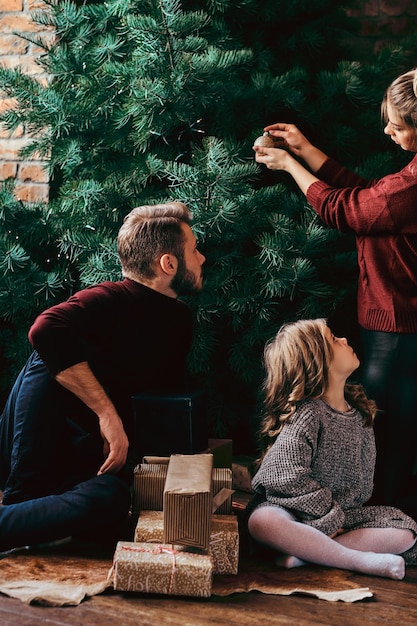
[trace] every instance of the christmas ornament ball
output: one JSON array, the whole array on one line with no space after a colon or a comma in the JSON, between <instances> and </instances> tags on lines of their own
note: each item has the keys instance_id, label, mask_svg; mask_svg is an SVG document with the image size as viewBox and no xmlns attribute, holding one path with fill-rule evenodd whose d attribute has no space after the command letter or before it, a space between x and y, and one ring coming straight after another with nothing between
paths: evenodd
<instances>
[{"instance_id":1,"label":"christmas ornament ball","mask_svg":"<svg viewBox=\"0 0 417 626\"><path fill-rule=\"evenodd\" d=\"M273 138L266 132L264 134L256 139L255 138L254 144L255 146L270 147L274 147L275 145Z\"/></svg>"}]
</instances>

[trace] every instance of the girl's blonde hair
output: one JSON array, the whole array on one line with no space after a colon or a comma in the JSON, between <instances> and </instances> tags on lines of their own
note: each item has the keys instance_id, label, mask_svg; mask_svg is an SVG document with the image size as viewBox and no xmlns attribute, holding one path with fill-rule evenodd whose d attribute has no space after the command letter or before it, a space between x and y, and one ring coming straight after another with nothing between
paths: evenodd
<instances>
[{"instance_id":1,"label":"girl's blonde hair","mask_svg":"<svg viewBox=\"0 0 417 626\"><path fill-rule=\"evenodd\" d=\"M274 442L284 424L294 413L301 402L307 399L316 399L323 396L327 388L329 380L329 367L333 357L332 348L325 335L327 324L325 319L301 320L283 325L275 337L266 345L264 355L266 375L263 387L265 398L265 413L259 433L262 458ZM376 410L375 403L367 398L361 385L345 384L345 396L348 402L362 413L365 427L372 425Z\"/></svg>"}]
</instances>

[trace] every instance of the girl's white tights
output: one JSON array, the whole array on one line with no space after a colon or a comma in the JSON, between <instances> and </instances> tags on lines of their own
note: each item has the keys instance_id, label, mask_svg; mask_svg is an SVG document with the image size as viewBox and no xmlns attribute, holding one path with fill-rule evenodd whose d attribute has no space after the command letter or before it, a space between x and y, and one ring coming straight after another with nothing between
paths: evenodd
<instances>
[{"instance_id":1,"label":"girl's white tights","mask_svg":"<svg viewBox=\"0 0 417 626\"><path fill-rule=\"evenodd\" d=\"M278 564L288 567L295 567L309 562L325 566L351 570L366 574L386 577L394 579L402 579L405 574L405 561L399 554L414 546L416 539L412 530L391 528L365 528L346 532L332 539L317 529L297 521L289 512L274 506L264 506L255 510L250 517L248 525L250 533L254 539L283 553L282 558L278 560Z\"/></svg>"}]
</instances>

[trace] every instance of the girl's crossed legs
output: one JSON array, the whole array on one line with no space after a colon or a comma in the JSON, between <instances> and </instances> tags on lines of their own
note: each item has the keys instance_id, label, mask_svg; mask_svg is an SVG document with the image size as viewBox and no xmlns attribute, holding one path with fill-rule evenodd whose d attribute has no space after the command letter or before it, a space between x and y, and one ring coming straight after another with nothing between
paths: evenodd
<instances>
[{"instance_id":1,"label":"girl's crossed legs","mask_svg":"<svg viewBox=\"0 0 417 626\"><path fill-rule=\"evenodd\" d=\"M351 570L366 574L382 576L394 579L402 579L405 574L405 560L399 555L413 546L416 540L413 531L408 529L388 528L363 528L345 532L333 538L329 537L319 530L296 520L294 516L284 509L274 506L261 506L251 514L248 524L249 532L255 540L285 554L279 563L287 567L294 567L308 562L325 566Z\"/></svg>"}]
</instances>

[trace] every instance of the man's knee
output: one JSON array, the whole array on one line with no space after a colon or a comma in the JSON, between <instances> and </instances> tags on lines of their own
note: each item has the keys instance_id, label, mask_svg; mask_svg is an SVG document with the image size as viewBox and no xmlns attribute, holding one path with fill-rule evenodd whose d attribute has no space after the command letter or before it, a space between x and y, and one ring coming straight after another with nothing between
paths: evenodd
<instances>
[{"instance_id":1,"label":"man's knee","mask_svg":"<svg viewBox=\"0 0 417 626\"><path fill-rule=\"evenodd\" d=\"M115 520L123 518L130 509L131 499L130 489L127 483L117 476L110 474L102 474L82 483L75 488L81 491L89 501L92 514L97 515L103 515L103 519L107 521Z\"/></svg>"}]
</instances>

